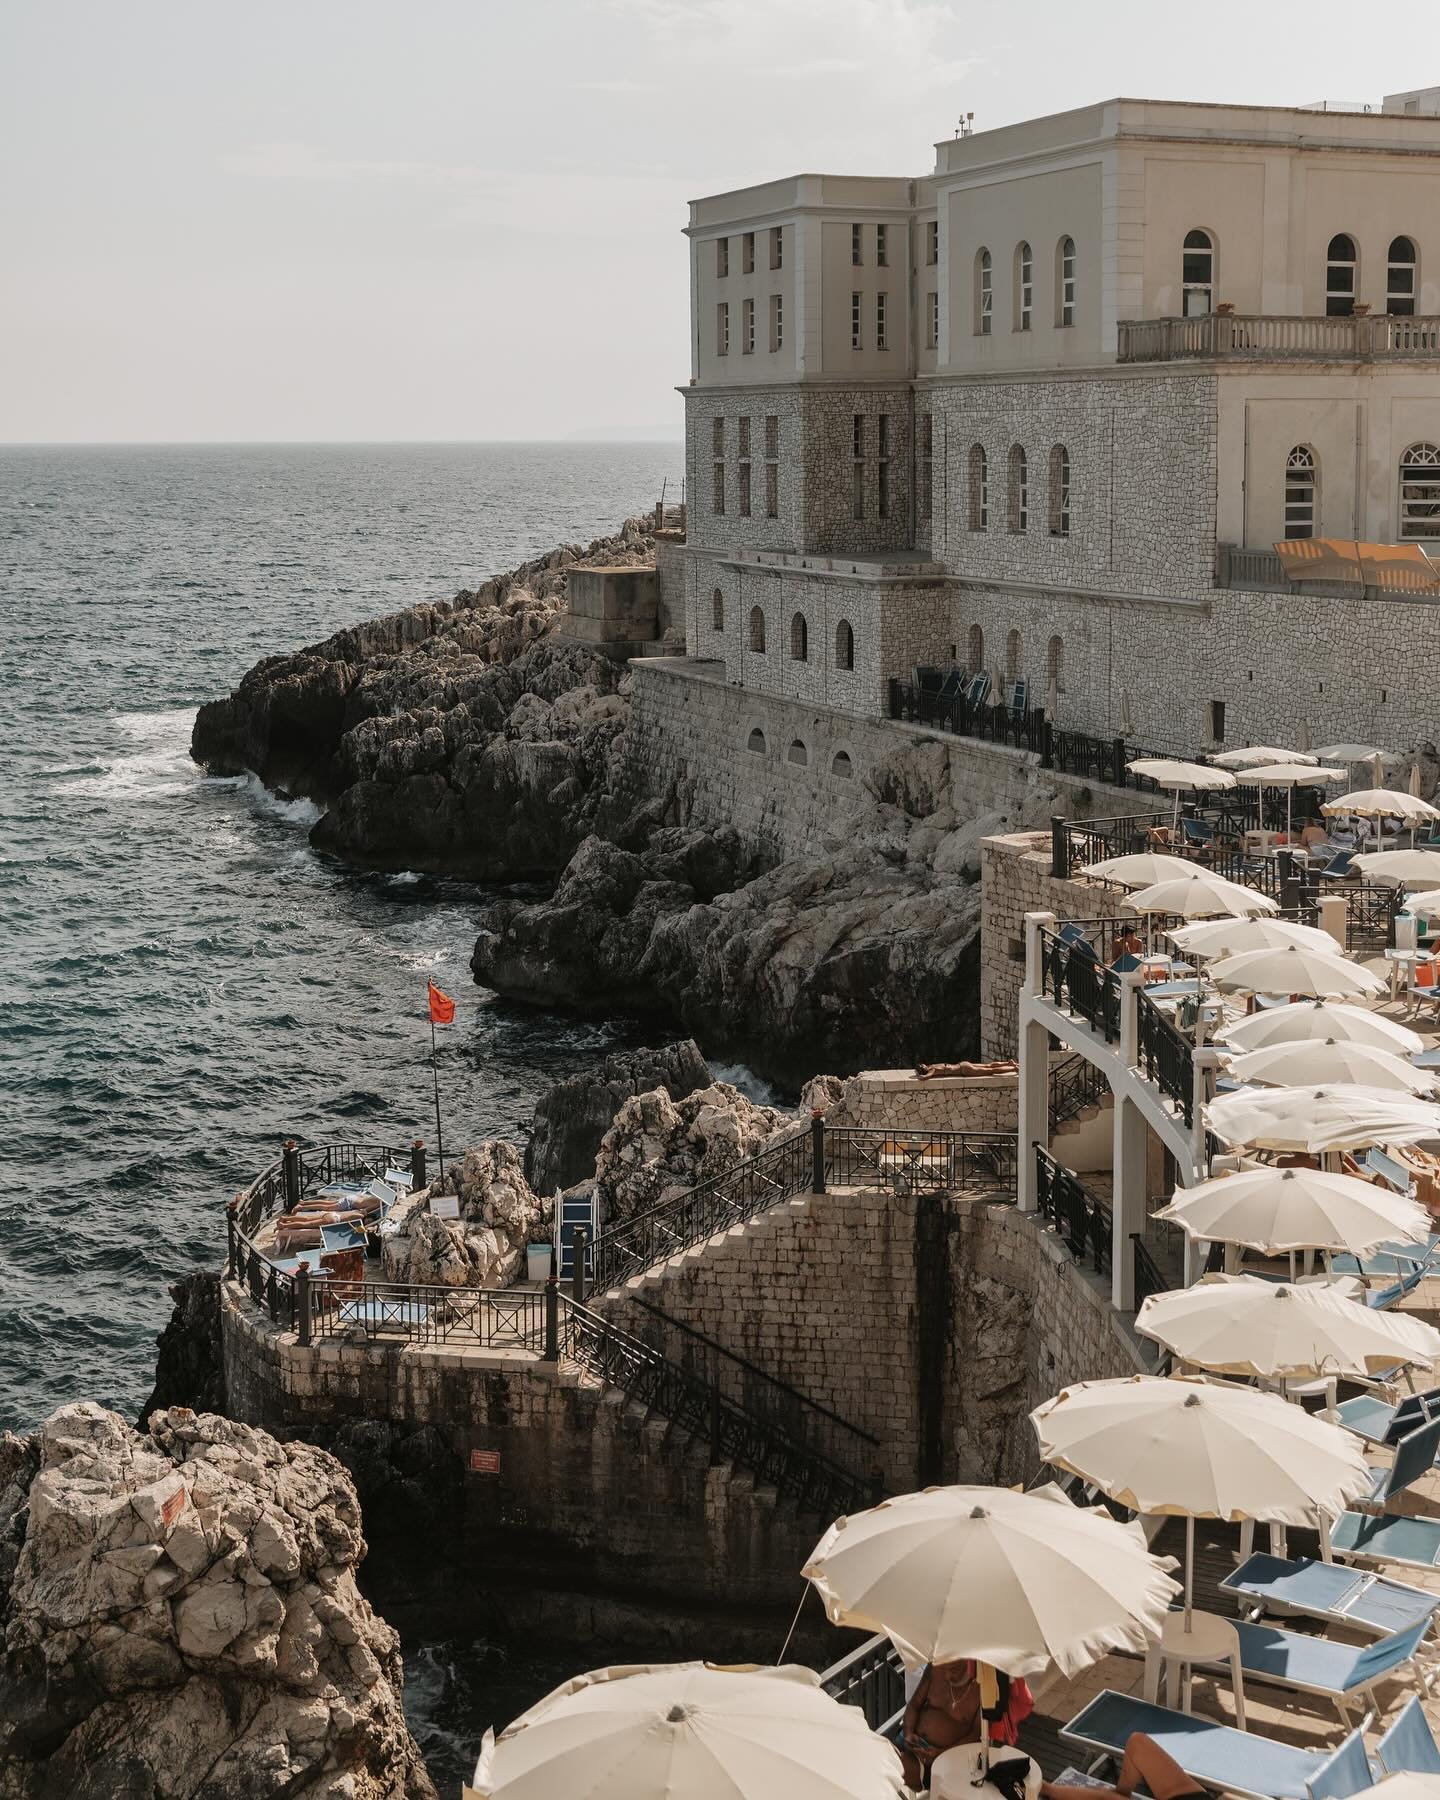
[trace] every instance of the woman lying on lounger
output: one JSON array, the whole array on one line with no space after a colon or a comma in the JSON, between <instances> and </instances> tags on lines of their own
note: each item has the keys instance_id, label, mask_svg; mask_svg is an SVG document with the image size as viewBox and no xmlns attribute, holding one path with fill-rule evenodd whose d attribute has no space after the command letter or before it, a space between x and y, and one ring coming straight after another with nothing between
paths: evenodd
<instances>
[{"instance_id":1,"label":"woman lying on lounger","mask_svg":"<svg viewBox=\"0 0 1440 1800\"><path fill-rule=\"evenodd\" d=\"M1135 1787L1142 1782L1155 1800L1210 1800L1206 1790L1199 1786L1162 1747L1144 1733L1136 1732L1128 1737L1119 1774L1113 1788L1075 1786L1042 1781L1040 1789L1042 1800L1103 1800L1104 1795L1114 1795L1129 1800Z\"/></svg>"}]
</instances>

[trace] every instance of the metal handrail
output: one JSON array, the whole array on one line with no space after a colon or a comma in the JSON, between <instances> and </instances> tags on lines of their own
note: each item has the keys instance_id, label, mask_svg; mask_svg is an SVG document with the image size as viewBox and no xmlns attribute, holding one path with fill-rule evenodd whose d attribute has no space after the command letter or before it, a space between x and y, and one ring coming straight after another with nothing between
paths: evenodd
<instances>
[{"instance_id":1,"label":"metal handrail","mask_svg":"<svg viewBox=\"0 0 1440 1800\"><path fill-rule=\"evenodd\" d=\"M1192 1045L1142 988L1137 992L1137 1063L1146 1078L1174 1103L1187 1127L1193 1122L1194 1079L1194 1053Z\"/></svg>"},{"instance_id":2,"label":"metal handrail","mask_svg":"<svg viewBox=\"0 0 1440 1800\"><path fill-rule=\"evenodd\" d=\"M1109 1091L1109 1081L1097 1065L1075 1052L1050 1070L1048 1120L1051 1132L1059 1125L1076 1118L1090 1107L1098 1105Z\"/></svg>"},{"instance_id":3,"label":"metal handrail","mask_svg":"<svg viewBox=\"0 0 1440 1800\"><path fill-rule=\"evenodd\" d=\"M1059 1163L1038 1141L1034 1146L1037 1181L1037 1210L1065 1241L1076 1262L1081 1261L1088 1251L1097 1273L1105 1273L1110 1264L1113 1223L1112 1210L1070 1170Z\"/></svg>"},{"instance_id":4,"label":"metal handrail","mask_svg":"<svg viewBox=\"0 0 1440 1800\"><path fill-rule=\"evenodd\" d=\"M883 1731L905 1707L905 1671L903 1661L888 1635L876 1634L822 1672L819 1678L821 1688L841 1703L859 1706L871 1731Z\"/></svg>"},{"instance_id":5,"label":"metal handrail","mask_svg":"<svg viewBox=\"0 0 1440 1800\"><path fill-rule=\"evenodd\" d=\"M1146 1248L1141 1233L1131 1233L1130 1237L1133 1259L1134 1285L1134 1299L1137 1310L1144 1300L1152 1295L1169 1291L1170 1283Z\"/></svg>"}]
</instances>

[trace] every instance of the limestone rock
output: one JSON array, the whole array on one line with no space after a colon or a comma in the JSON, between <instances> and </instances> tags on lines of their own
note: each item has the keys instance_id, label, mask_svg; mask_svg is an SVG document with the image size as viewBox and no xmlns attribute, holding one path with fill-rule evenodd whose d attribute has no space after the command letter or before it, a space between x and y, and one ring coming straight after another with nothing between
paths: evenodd
<instances>
[{"instance_id":1,"label":"limestone rock","mask_svg":"<svg viewBox=\"0 0 1440 1800\"><path fill-rule=\"evenodd\" d=\"M158 1340L154 1389L142 1408L137 1424L142 1431L152 1410L184 1405L198 1412L226 1413L226 1390L220 1323L220 1276L212 1271L198 1270L169 1286L175 1309Z\"/></svg>"},{"instance_id":2,"label":"limestone rock","mask_svg":"<svg viewBox=\"0 0 1440 1800\"><path fill-rule=\"evenodd\" d=\"M754 1156L775 1138L793 1133L800 1123L794 1115L755 1103L731 1085L718 1081L675 1102L663 1088L633 1096L623 1103L600 1147L594 1166L603 1227L627 1219Z\"/></svg>"},{"instance_id":3,"label":"limestone rock","mask_svg":"<svg viewBox=\"0 0 1440 1800\"><path fill-rule=\"evenodd\" d=\"M470 1150L431 1189L432 1194L452 1194L459 1198L459 1217L453 1220L438 1218L423 1204L411 1214L406 1230L384 1242L382 1265L384 1279L426 1285L499 1287L512 1283L520 1272L528 1242L545 1238L550 1218L550 1203L536 1195L525 1178L521 1153L509 1142L488 1139Z\"/></svg>"},{"instance_id":4,"label":"limestone rock","mask_svg":"<svg viewBox=\"0 0 1440 1800\"><path fill-rule=\"evenodd\" d=\"M7 1436L0 1450L0 1613L6 1629L0 1668L0 1795L28 1800L51 1796L133 1796L135 1800L433 1800L434 1791L402 1715L399 1639L360 1596L354 1576L365 1548L354 1487L336 1459L305 1444L282 1445L259 1430L181 1408L155 1410L144 1436L101 1407L86 1402L60 1409L28 1440Z\"/></svg>"},{"instance_id":5,"label":"limestone rock","mask_svg":"<svg viewBox=\"0 0 1440 1800\"><path fill-rule=\"evenodd\" d=\"M525 1152L525 1173L534 1190L546 1194L572 1186L593 1173L596 1155L622 1104L632 1095L661 1088L675 1101L710 1083L711 1073L693 1038L655 1048L613 1053L589 1070L549 1087L537 1101L530 1141Z\"/></svg>"}]
</instances>

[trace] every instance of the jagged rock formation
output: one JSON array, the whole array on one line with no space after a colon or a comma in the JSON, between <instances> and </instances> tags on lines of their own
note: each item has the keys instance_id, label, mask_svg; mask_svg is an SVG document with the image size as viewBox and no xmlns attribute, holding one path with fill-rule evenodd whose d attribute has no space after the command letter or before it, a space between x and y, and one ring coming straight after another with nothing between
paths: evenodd
<instances>
[{"instance_id":1,"label":"jagged rock formation","mask_svg":"<svg viewBox=\"0 0 1440 1800\"><path fill-rule=\"evenodd\" d=\"M609 1226L645 1211L725 1171L762 1150L773 1139L793 1133L799 1124L795 1115L757 1104L731 1085L718 1081L675 1102L663 1088L626 1098L601 1144L594 1168L603 1224Z\"/></svg>"},{"instance_id":2,"label":"jagged rock formation","mask_svg":"<svg viewBox=\"0 0 1440 1800\"><path fill-rule=\"evenodd\" d=\"M525 1174L532 1188L545 1195L570 1187L593 1173L596 1155L622 1104L629 1096L662 1088L674 1101L710 1084L711 1073L693 1038L655 1048L613 1053L585 1072L553 1085L539 1097L524 1162Z\"/></svg>"},{"instance_id":3,"label":"jagged rock formation","mask_svg":"<svg viewBox=\"0 0 1440 1800\"><path fill-rule=\"evenodd\" d=\"M5 1629L0 1675L0 1794L8 1800L281 1800L433 1800L434 1791L402 1715L399 1641L358 1592L354 1574L365 1550L354 1487L335 1458L303 1444L281 1445L262 1431L182 1409L155 1412L146 1436L95 1404L62 1407L31 1437L0 1442L0 1613Z\"/></svg>"},{"instance_id":4,"label":"jagged rock formation","mask_svg":"<svg viewBox=\"0 0 1440 1800\"><path fill-rule=\"evenodd\" d=\"M142 1432L152 1411L184 1405L197 1412L225 1414L227 1402L220 1318L220 1277L216 1273L198 1270L169 1285L169 1292L175 1304L173 1314L158 1338L154 1387L136 1422Z\"/></svg>"},{"instance_id":5,"label":"jagged rock formation","mask_svg":"<svg viewBox=\"0 0 1440 1800\"><path fill-rule=\"evenodd\" d=\"M499 1140L486 1140L466 1153L430 1191L458 1196L460 1216L454 1220L438 1218L423 1204L410 1214L406 1230L384 1241L382 1265L384 1280L443 1286L505 1286L517 1278L529 1242L547 1237L551 1204L534 1193L525 1179L521 1154L513 1144Z\"/></svg>"}]
</instances>

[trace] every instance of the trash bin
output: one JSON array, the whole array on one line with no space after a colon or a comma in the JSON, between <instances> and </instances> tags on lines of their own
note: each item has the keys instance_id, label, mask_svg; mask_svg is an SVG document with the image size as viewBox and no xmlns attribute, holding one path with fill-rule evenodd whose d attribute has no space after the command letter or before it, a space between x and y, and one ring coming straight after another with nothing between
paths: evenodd
<instances>
[{"instance_id":1,"label":"trash bin","mask_svg":"<svg viewBox=\"0 0 1440 1800\"><path fill-rule=\"evenodd\" d=\"M552 1253L552 1245L548 1243L530 1243L527 1248L527 1279L531 1282L544 1282L548 1280L551 1271Z\"/></svg>"}]
</instances>

